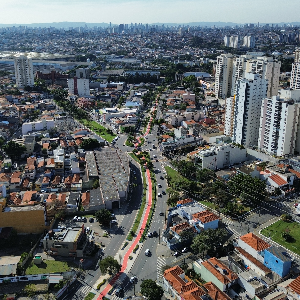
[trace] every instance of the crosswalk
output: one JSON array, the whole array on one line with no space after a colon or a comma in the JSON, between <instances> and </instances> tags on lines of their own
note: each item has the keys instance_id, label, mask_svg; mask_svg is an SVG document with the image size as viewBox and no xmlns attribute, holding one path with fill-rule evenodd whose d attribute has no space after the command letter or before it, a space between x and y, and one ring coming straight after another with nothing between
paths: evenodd
<instances>
[{"instance_id":1,"label":"crosswalk","mask_svg":"<svg viewBox=\"0 0 300 300\"><path fill-rule=\"evenodd\" d=\"M85 298L90 291L91 291L91 287L87 285L81 281L80 281L82 285L78 290L77 289L76 295L78 295L84 298L84 296Z\"/></svg>"},{"instance_id":2,"label":"crosswalk","mask_svg":"<svg viewBox=\"0 0 300 300\"><path fill-rule=\"evenodd\" d=\"M115 295L112 295L110 299L113 300L121 300L124 299Z\"/></svg>"},{"instance_id":3,"label":"crosswalk","mask_svg":"<svg viewBox=\"0 0 300 300\"><path fill-rule=\"evenodd\" d=\"M157 276L158 280L163 277L163 271L162 269L165 265L166 267L166 259L163 257L158 257L157 260Z\"/></svg>"},{"instance_id":4,"label":"crosswalk","mask_svg":"<svg viewBox=\"0 0 300 300\"><path fill-rule=\"evenodd\" d=\"M231 219L223 218L222 219L222 223L228 225L234 224L233 223L233 221Z\"/></svg>"}]
</instances>

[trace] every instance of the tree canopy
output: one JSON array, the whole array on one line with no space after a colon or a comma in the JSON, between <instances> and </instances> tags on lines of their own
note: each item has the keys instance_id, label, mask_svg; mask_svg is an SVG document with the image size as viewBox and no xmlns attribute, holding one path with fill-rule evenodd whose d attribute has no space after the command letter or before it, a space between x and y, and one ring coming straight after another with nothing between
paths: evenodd
<instances>
[{"instance_id":1,"label":"tree canopy","mask_svg":"<svg viewBox=\"0 0 300 300\"><path fill-rule=\"evenodd\" d=\"M6 153L12 160L16 160L20 158L25 152L26 151L26 147L17 143L13 141L9 141L6 145L3 146L3 148Z\"/></svg>"},{"instance_id":2,"label":"tree canopy","mask_svg":"<svg viewBox=\"0 0 300 300\"><path fill-rule=\"evenodd\" d=\"M146 297L147 297L148 300L160 300L163 295L163 291L162 287L156 284L156 282L151 279L147 279L143 281L141 285L141 294Z\"/></svg>"},{"instance_id":3,"label":"tree canopy","mask_svg":"<svg viewBox=\"0 0 300 300\"><path fill-rule=\"evenodd\" d=\"M80 147L84 149L85 150L92 150L99 147L100 145L99 141L96 139L90 138L88 139L84 139L81 144Z\"/></svg>"},{"instance_id":4,"label":"tree canopy","mask_svg":"<svg viewBox=\"0 0 300 300\"><path fill-rule=\"evenodd\" d=\"M249 202L251 204L255 205L264 200L265 198L266 189L266 185L265 181L259 180L261 179L251 177L250 175L239 174L235 176L228 182L229 192L237 197L238 197L242 198L245 202Z\"/></svg>"},{"instance_id":5,"label":"tree canopy","mask_svg":"<svg viewBox=\"0 0 300 300\"><path fill-rule=\"evenodd\" d=\"M228 235L227 231L223 228L220 228L216 229L208 229L203 231L194 237L191 247L196 253L213 253L221 246L222 246L224 240L227 236Z\"/></svg>"},{"instance_id":6,"label":"tree canopy","mask_svg":"<svg viewBox=\"0 0 300 300\"><path fill-rule=\"evenodd\" d=\"M102 273L103 274L107 274L112 275L118 273L121 269L121 265L117 262L119 261L115 260L112 256L107 256L107 257L101 260L99 264L100 269Z\"/></svg>"},{"instance_id":7,"label":"tree canopy","mask_svg":"<svg viewBox=\"0 0 300 300\"><path fill-rule=\"evenodd\" d=\"M112 215L110 211L106 209L102 209L98 210L95 214L95 216L98 222L103 225L108 225L112 219Z\"/></svg>"}]
</instances>

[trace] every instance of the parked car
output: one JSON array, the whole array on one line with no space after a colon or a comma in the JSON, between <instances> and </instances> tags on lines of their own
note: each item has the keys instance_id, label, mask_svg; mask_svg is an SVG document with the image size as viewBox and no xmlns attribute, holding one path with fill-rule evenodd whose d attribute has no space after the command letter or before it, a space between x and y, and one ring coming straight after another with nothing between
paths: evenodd
<instances>
[{"instance_id":1,"label":"parked car","mask_svg":"<svg viewBox=\"0 0 300 300\"><path fill-rule=\"evenodd\" d=\"M182 249L182 253L188 252L187 251L187 247L185 247Z\"/></svg>"},{"instance_id":2,"label":"parked car","mask_svg":"<svg viewBox=\"0 0 300 300\"><path fill-rule=\"evenodd\" d=\"M92 223L94 222L94 218L90 217L92 218L89 218L89 222Z\"/></svg>"}]
</instances>

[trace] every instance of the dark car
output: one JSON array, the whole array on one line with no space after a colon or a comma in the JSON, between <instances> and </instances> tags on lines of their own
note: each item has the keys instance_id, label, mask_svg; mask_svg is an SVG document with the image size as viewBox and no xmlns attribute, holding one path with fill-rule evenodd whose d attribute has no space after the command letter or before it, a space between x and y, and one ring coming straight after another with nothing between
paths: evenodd
<instances>
[{"instance_id":1,"label":"dark car","mask_svg":"<svg viewBox=\"0 0 300 300\"><path fill-rule=\"evenodd\" d=\"M94 218L90 217L92 218L89 218L89 222L92 223L94 222Z\"/></svg>"},{"instance_id":2,"label":"dark car","mask_svg":"<svg viewBox=\"0 0 300 300\"><path fill-rule=\"evenodd\" d=\"M159 177L161 178L159 179L164 180L164 177L162 176Z\"/></svg>"},{"instance_id":3,"label":"dark car","mask_svg":"<svg viewBox=\"0 0 300 300\"><path fill-rule=\"evenodd\" d=\"M160 216L164 216L164 212L160 212L159 214Z\"/></svg>"},{"instance_id":4,"label":"dark car","mask_svg":"<svg viewBox=\"0 0 300 300\"><path fill-rule=\"evenodd\" d=\"M115 291L115 295L118 296L123 297L124 293L124 291L122 287L117 287Z\"/></svg>"},{"instance_id":5,"label":"dark car","mask_svg":"<svg viewBox=\"0 0 300 300\"><path fill-rule=\"evenodd\" d=\"M157 231L153 231L152 235L155 237L159 236L158 235Z\"/></svg>"},{"instance_id":6,"label":"dark car","mask_svg":"<svg viewBox=\"0 0 300 300\"><path fill-rule=\"evenodd\" d=\"M166 192L164 191L161 192L163 193L161 194L166 195Z\"/></svg>"}]
</instances>

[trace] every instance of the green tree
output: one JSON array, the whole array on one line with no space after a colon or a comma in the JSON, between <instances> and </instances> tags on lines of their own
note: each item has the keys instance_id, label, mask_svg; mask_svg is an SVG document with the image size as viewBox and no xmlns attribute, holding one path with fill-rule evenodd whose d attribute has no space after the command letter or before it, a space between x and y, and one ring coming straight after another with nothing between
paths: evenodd
<instances>
[{"instance_id":1,"label":"green tree","mask_svg":"<svg viewBox=\"0 0 300 300\"><path fill-rule=\"evenodd\" d=\"M96 139L91 138L87 139L84 139L80 146L82 148L85 150L90 150L100 147L100 144L98 140Z\"/></svg>"},{"instance_id":2,"label":"green tree","mask_svg":"<svg viewBox=\"0 0 300 300\"><path fill-rule=\"evenodd\" d=\"M26 149L26 147L17 143L13 141L9 141L6 145L3 146L3 148L7 155L13 160L21 159L19 158L25 153Z\"/></svg>"},{"instance_id":3,"label":"green tree","mask_svg":"<svg viewBox=\"0 0 300 300\"><path fill-rule=\"evenodd\" d=\"M97 189L100 185L99 183L99 179L95 179L93 183L93 189Z\"/></svg>"},{"instance_id":4,"label":"green tree","mask_svg":"<svg viewBox=\"0 0 300 300\"><path fill-rule=\"evenodd\" d=\"M143 281L141 285L141 294L147 298L149 300L160 300L163 295L163 290L161 286L157 285L155 281L150 279L147 279Z\"/></svg>"},{"instance_id":5,"label":"green tree","mask_svg":"<svg viewBox=\"0 0 300 300\"><path fill-rule=\"evenodd\" d=\"M107 256L107 257L101 260L99 264L100 269L102 273L103 274L107 274L111 275L115 274L121 270L121 265L119 264L117 260L116 260L111 256Z\"/></svg>"},{"instance_id":6,"label":"green tree","mask_svg":"<svg viewBox=\"0 0 300 300\"><path fill-rule=\"evenodd\" d=\"M106 209L102 209L98 210L95 214L95 216L98 222L103 225L109 225L109 224L112 219L112 215L110 211Z\"/></svg>"},{"instance_id":7,"label":"green tree","mask_svg":"<svg viewBox=\"0 0 300 300\"><path fill-rule=\"evenodd\" d=\"M207 253L214 254L219 247L223 244L224 240L227 236L228 235L227 231L223 228L220 228L216 229L208 229L203 231L194 237L191 247L196 253L200 253L204 254L205 252Z\"/></svg>"},{"instance_id":8,"label":"green tree","mask_svg":"<svg viewBox=\"0 0 300 300\"><path fill-rule=\"evenodd\" d=\"M194 230L189 229L187 230L182 230L179 235L180 237L181 242L185 244L190 244L190 242L193 238L195 234L193 231Z\"/></svg>"},{"instance_id":9,"label":"green tree","mask_svg":"<svg viewBox=\"0 0 300 300\"><path fill-rule=\"evenodd\" d=\"M265 187L266 189L266 182L261 180L260 179L251 177L250 175L239 174L235 176L228 182L229 192L236 197L242 198L245 202L250 202L250 204L256 205L261 202L264 201L266 192Z\"/></svg>"}]
</instances>

